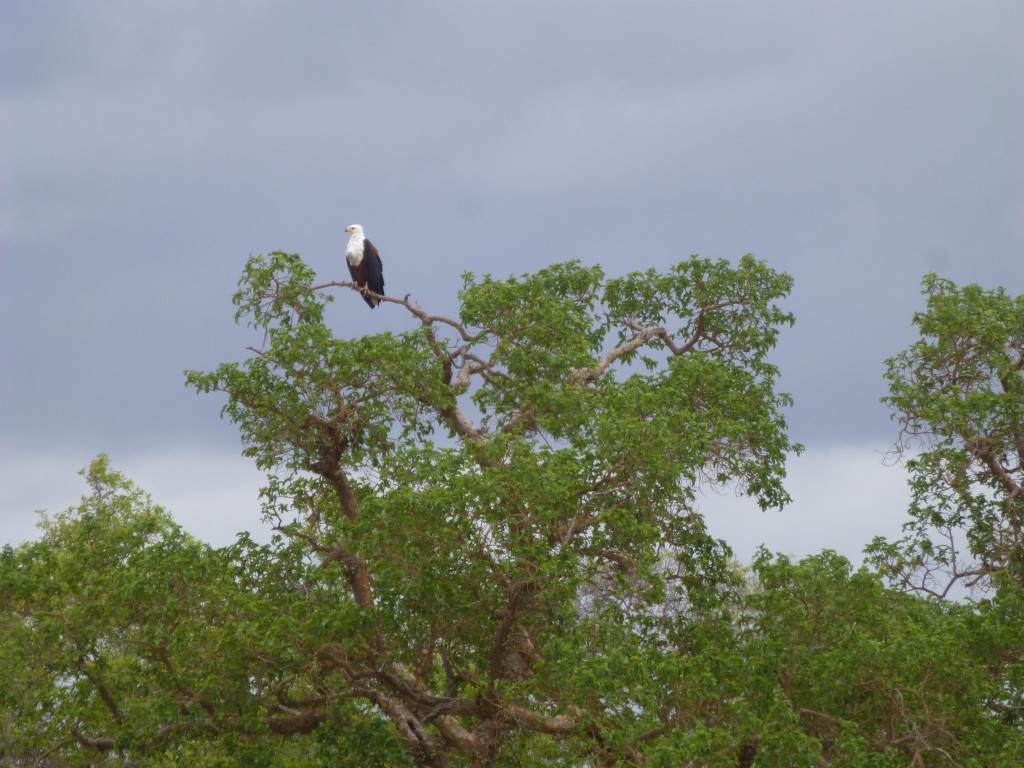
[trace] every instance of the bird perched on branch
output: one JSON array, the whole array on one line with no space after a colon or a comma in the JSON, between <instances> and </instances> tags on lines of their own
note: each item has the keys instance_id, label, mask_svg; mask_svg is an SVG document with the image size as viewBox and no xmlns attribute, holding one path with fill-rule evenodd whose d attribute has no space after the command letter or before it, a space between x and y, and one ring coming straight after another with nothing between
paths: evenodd
<instances>
[{"instance_id":1,"label":"bird perched on branch","mask_svg":"<svg viewBox=\"0 0 1024 768\"><path fill-rule=\"evenodd\" d=\"M378 294L384 295L384 281L381 261L377 249L365 236L361 225L353 224L345 230L351 233L346 252L346 258L352 279L361 291L364 299L372 310L381 300L369 295L368 291Z\"/></svg>"}]
</instances>

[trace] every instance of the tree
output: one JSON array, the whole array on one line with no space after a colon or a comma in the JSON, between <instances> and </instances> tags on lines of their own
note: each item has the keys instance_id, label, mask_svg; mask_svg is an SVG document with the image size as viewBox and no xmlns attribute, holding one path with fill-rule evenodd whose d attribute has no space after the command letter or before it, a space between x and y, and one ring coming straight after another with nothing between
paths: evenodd
<instances>
[{"instance_id":1,"label":"tree","mask_svg":"<svg viewBox=\"0 0 1024 768\"><path fill-rule=\"evenodd\" d=\"M307 643L320 639L307 631L307 624L329 626L335 585L330 572L311 566L293 546L257 546L244 534L234 546L215 550L180 531L167 513L100 456L85 473L91 490L79 506L42 521L42 539L0 552L0 746L0 766L83 766L106 762L123 765L145 757L145 765L329 765L401 764L403 747L350 699L328 697L308 687L305 668L316 661ZM288 737L312 732L327 720L338 725L329 739L298 742Z\"/></svg>"},{"instance_id":2,"label":"tree","mask_svg":"<svg viewBox=\"0 0 1024 768\"><path fill-rule=\"evenodd\" d=\"M585 755L602 764L633 760L687 717L692 704L648 678L609 673L678 663L689 611L713 612L727 568L728 548L708 535L694 503L701 484L735 483L767 507L784 503L784 457L793 450L780 409L790 401L775 391L776 368L766 359L780 328L793 319L777 305L792 283L748 255L736 267L693 257L662 274L653 270L608 280L600 269L569 262L510 280L466 277L459 320L432 315L405 299L384 299L410 314L412 331L337 339L325 321L326 289L296 255L275 253L250 260L235 298L238 314L262 332L264 343L247 362L187 376L196 390L227 393L226 413L241 429L246 451L269 475L264 508L286 535L308 547L324 569L340 571L348 587L337 599L335 626L314 653L306 685L359 699L388 719L418 765L445 765L458 757L482 765L538 735L552 737L554 755ZM665 611L668 596L686 610Z\"/></svg>"},{"instance_id":3,"label":"tree","mask_svg":"<svg viewBox=\"0 0 1024 768\"><path fill-rule=\"evenodd\" d=\"M183 534L150 499L100 457L87 471L91 491L78 507L44 521L41 540L5 550L0 558L0 723L0 766L148 765L161 766L315 766L412 765L413 759L397 728L328 668L346 624L337 604L349 585L338 567L325 568L285 538L263 547L243 536L232 546L214 550ZM1021 592L1000 591L997 600L974 607L888 590L879 577L828 551L797 563L762 551L746 580L729 571L718 584L720 598L703 611L668 579L659 615L675 633L658 642L644 602L596 581L576 602L582 623L531 652L559 655L577 666L577 693L588 691L606 740L595 760L591 732L518 731L492 761L502 765L591 765L612 749L625 730L647 725L624 764L675 765L947 766L1009 768L1024 760L1019 653L1024 625ZM517 660L516 681L529 686L528 668Z\"/></svg>"},{"instance_id":4,"label":"tree","mask_svg":"<svg viewBox=\"0 0 1024 768\"><path fill-rule=\"evenodd\" d=\"M933 599L885 588L882 576L863 567L855 572L847 560L829 551L796 562L761 550L754 562L755 587L746 600L741 643L743 698L758 746L759 765L897 766L959 766L963 768L1011 768L1024 762L1024 732L1020 728L1019 670L1005 664L1008 649L1022 649L1020 599L979 610L968 604Z\"/></svg>"},{"instance_id":5,"label":"tree","mask_svg":"<svg viewBox=\"0 0 1024 768\"><path fill-rule=\"evenodd\" d=\"M1001 289L987 291L976 285L960 286L931 274L924 280L927 309L913 316L922 338L886 363L890 394L884 399L902 428L897 450L907 455L913 496L906 536L896 542L875 541L872 548L877 561L906 586L945 596L957 582L970 587L991 585L995 576L1024 586L1024 296L1010 297Z\"/></svg>"},{"instance_id":6,"label":"tree","mask_svg":"<svg viewBox=\"0 0 1024 768\"><path fill-rule=\"evenodd\" d=\"M882 578L829 552L797 562L762 552L748 571L731 562L728 547L705 531L698 495L701 486L735 483L767 507L784 503L783 462L791 450L768 352L790 317L777 306L791 282L748 256L736 266L693 258L662 274L651 271L614 279L573 262L510 280L466 277L459 319L432 316L407 299L381 298L412 320L407 333L337 339L325 320L331 289L351 283L319 284L297 256L277 253L250 259L234 302L263 339L247 361L187 375L195 389L227 393L225 413L240 426L246 451L267 473L263 510L278 532L266 546L246 536L219 550L190 538L144 493L100 457L85 472L90 490L77 507L43 520L41 539L0 551L0 766L199 766L729 766L800 765L1010 768L1024 762L1024 592L1007 566L995 597L970 606L886 588Z\"/></svg>"}]
</instances>

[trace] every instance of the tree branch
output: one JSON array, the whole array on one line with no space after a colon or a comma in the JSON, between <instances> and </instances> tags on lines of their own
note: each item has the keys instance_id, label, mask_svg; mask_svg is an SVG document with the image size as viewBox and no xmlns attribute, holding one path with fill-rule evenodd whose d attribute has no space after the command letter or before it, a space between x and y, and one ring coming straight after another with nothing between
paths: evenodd
<instances>
[{"instance_id":1,"label":"tree branch","mask_svg":"<svg viewBox=\"0 0 1024 768\"><path fill-rule=\"evenodd\" d=\"M101 679L86 667L84 657L80 657L77 661L78 668L82 675L92 683L101 699L117 723L123 723L125 718L113 695L109 689Z\"/></svg>"},{"instance_id":2,"label":"tree branch","mask_svg":"<svg viewBox=\"0 0 1024 768\"><path fill-rule=\"evenodd\" d=\"M661 336L670 341L666 329L660 326L650 328L644 328L635 336L627 342L615 348L605 355L597 365L591 368L580 368L573 372L573 378L589 383L595 381L601 377L616 360L634 351L649 342L652 338Z\"/></svg>"},{"instance_id":3,"label":"tree branch","mask_svg":"<svg viewBox=\"0 0 1024 768\"><path fill-rule=\"evenodd\" d=\"M403 298L398 298L372 292L364 292L371 297L378 299L382 302L394 303L404 307L421 321L422 325L431 325L435 323L441 323L454 329L464 341L470 342L475 341L476 337L468 332L462 324L455 320L445 316L428 314L425 310L409 301L409 293ZM317 291L330 287L348 288L362 294L364 293L363 289L354 282L346 281L331 281L309 287L311 291Z\"/></svg>"},{"instance_id":4,"label":"tree branch","mask_svg":"<svg viewBox=\"0 0 1024 768\"><path fill-rule=\"evenodd\" d=\"M654 338L660 338L674 356L683 355L695 346L704 336L705 319L709 313L734 305L744 303L738 299L710 304L700 308L697 312L694 323L694 331L684 344L677 345L674 339L664 326L645 327L631 320L627 322L627 326L636 333L634 337L607 353L596 366L589 368L580 368L573 372L573 377L588 383L599 379L616 360L635 351L648 343Z\"/></svg>"},{"instance_id":5,"label":"tree branch","mask_svg":"<svg viewBox=\"0 0 1024 768\"><path fill-rule=\"evenodd\" d=\"M113 738L103 736L90 738L85 736L76 729L71 732L77 742L83 746L102 751L109 751L115 749L116 743Z\"/></svg>"},{"instance_id":6,"label":"tree branch","mask_svg":"<svg viewBox=\"0 0 1024 768\"><path fill-rule=\"evenodd\" d=\"M292 715L287 715L268 717L267 722L270 731L276 734L284 736L290 736L309 733L316 729L319 725L333 718L329 712L317 710L312 710Z\"/></svg>"}]
</instances>

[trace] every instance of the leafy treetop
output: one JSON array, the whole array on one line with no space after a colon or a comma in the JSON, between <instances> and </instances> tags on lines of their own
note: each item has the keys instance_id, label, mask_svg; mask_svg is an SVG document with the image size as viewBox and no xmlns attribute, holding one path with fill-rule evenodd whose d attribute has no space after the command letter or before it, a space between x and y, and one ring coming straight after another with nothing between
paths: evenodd
<instances>
[{"instance_id":1,"label":"leafy treetop","mask_svg":"<svg viewBox=\"0 0 1024 768\"><path fill-rule=\"evenodd\" d=\"M1013 298L1000 289L986 290L977 285L958 286L933 274L923 280L927 308L913 317L922 337L886 363L890 394L884 399L902 428L898 451L907 451L913 497L906 537L892 543L877 539L872 546L877 562L903 583L928 592L945 595L956 583L982 587L1007 578L1024 585L1024 295Z\"/></svg>"},{"instance_id":2,"label":"leafy treetop","mask_svg":"<svg viewBox=\"0 0 1024 768\"><path fill-rule=\"evenodd\" d=\"M646 646L653 650L681 643L684 612L665 610L666 599L689 605L716 601L729 550L708 535L694 502L701 484L737 483L767 508L788 500L782 484L786 454L794 450L781 411L790 398L775 391L776 369L766 356L791 318L777 303L789 292L792 280L747 255L736 266L694 257L662 273L651 270L608 279L600 268L569 262L510 279L464 277L459 319L432 315L407 299L384 298L407 312L414 327L407 331L338 339L325 321L326 288L296 254L275 253L250 259L235 297L238 315L262 332L263 343L246 362L187 376L196 390L227 393L226 413L241 429L246 452L270 473L264 508L287 535L306 544L325 567L338 563L351 590L338 609L348 617L327 667L382 711L425 765L453 751L477 759L496 752L517 732L557 733L603 744L605 709L593 710L594 696L625 701L620 687L597 693L587 665L621 663ZM629 755L649 723L642 719L608 754Z\"/></svg>"}]
</instances>

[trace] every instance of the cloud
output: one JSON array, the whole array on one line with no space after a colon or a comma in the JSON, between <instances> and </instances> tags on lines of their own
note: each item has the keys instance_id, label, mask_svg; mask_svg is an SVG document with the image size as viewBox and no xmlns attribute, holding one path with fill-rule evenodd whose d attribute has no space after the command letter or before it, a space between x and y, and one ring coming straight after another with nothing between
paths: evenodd
<instances>
[{"instance_id":1,"label":"cloud","mask_svg":"<svg viewBox=\"0 0 1024 768\"><path fill-rule=\"evenodd\" d=\"M884 449L867 444L810 447L802 456L790 459L786 486L794 501L782 510L761 511L751 499L728 493L706 496L700 506L712 535L727 540L740 562L749 562L759 545L773 551L800 557L828 549L835 550L857 564L862 560L864 547L876 536L897 537L907 517L910 496L905 468L885 460Z\"/></svg>"},{"instance_id":2,"label":"cloud","mask_svg":"<svg viewBox=\"0 0 1024 768\"><path fill-rule=\"evenodd\" d=\"M235 453L213 450L170 450L132 456L111 454L111 466L151 495L155 503L165 508L179 525L193 535L215 546L224 546L234 541L238 532L249 531L256 540L268 541L271 531L260 519L259 490L263 476L249 461ZM0 450L7 480L0 488L0 544L13 544L38 537L36 511L57 512L76 506L88 490L85 480L76 473L95 457L70 453L27 455L8 446Z\"/></svg>"},{"instance_id":3,"label":"cloud","mask_svg":"<svg viewBox=\"0 0 1024 768\"><path fill-rule=\"evenodd\" d=\"M67 505L80 491L51 496L53 477L70 477L98 449L119 456L190 456L238 443L215 415L219 401L197 398L182 386L181 369L209 367L244 354L245 331L231 326L229 298L247 255L279 248L300 253L325 276L343 275L344 225L359 220L381 248L389 289L450 314L462 270L505 276L573 258L603 265L610 274L672 264L691 253L732 259L750 250L797 280L789 302L798 324L779 341L784 388L797 399L789 419L796 440L854 444L887 435L882 361L910 341L921 273L935 268L951 279L1024 292L1021 115L1013 89L1024 53L1014 34L1024 8L997 3L746 4L650 2L546 5L434 3L394 10L384 4L290 3L114 3L8 3L0 27L0 147L0 439L16 444L40 485L18 504ZM366 313L357 298L330 307L342 336L408 327L396 313ZM64 451L73 457L59 467L46 466Z\"/></svg>"}]
</instances>

